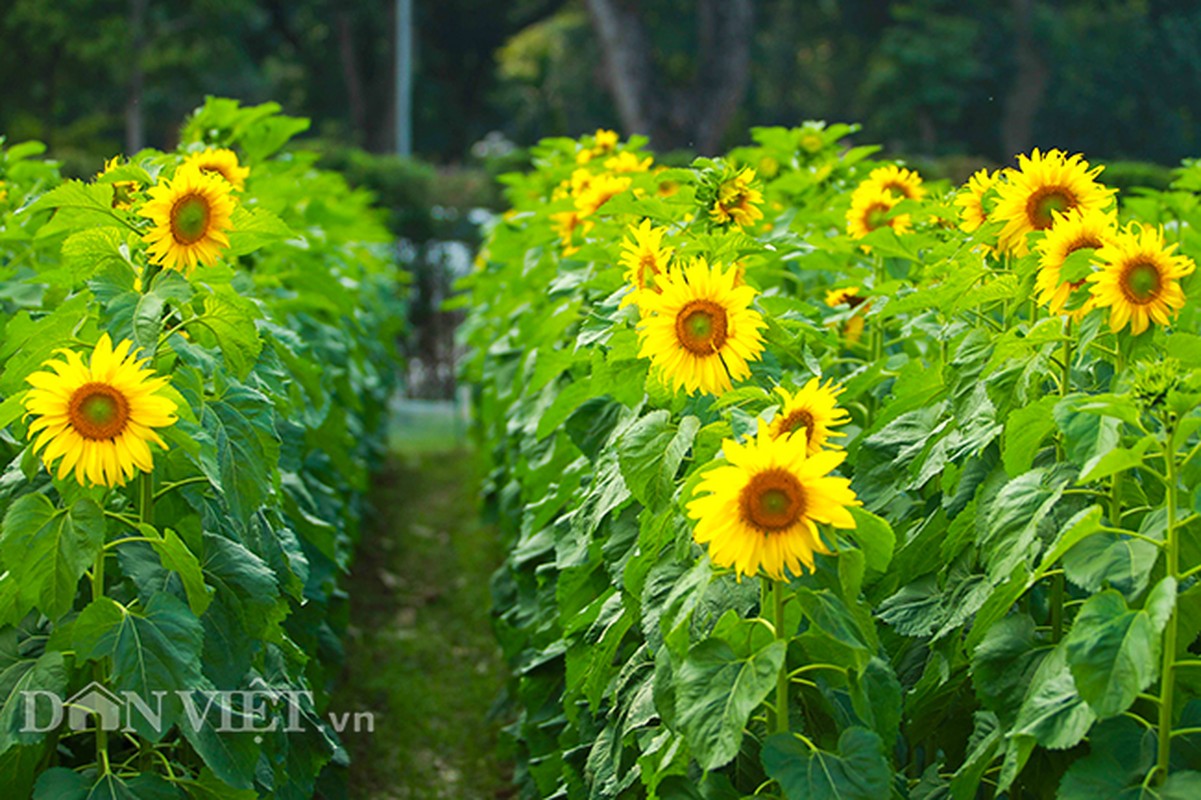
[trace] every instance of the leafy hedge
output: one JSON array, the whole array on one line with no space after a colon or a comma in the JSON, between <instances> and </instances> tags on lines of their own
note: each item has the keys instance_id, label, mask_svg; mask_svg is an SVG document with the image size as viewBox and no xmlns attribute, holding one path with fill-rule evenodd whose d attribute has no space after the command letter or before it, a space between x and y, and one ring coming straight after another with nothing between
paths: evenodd
<instances>
[{"instance_id":1,"label":"leafy hedge","mask_svg":"<svg viewBox=\"0 0 1201 800\"><path fill-rule=\"evenodd\" d=\"M495 222L467 288L469 315L461 336L474 349L464 372L475 385L479 435L493 463L486 505L509 543L509 557L494 579L496 631L514 671L508 698L523 797L568 798L800 798L1195 797L1201 790L1201 583L1200 341L1197 276L1180 280L1187 302L1170 325L1112 332L1105 308L1051 315L1037 300L1041 232L1026 255L998 253L999 220L964 233L956 200L972 192L927 182L925 198L897 200L862 239L845 233L855 188L872 180L872 147L844 148L849 127L809 124L799 129L755 129L755 145L684 169L620 172L615 153L641 153L639 139L614 147L598 137L544 140L534 151L534 171L505 177L512 209ZM799 387L816 377L840 383L847 459L841 468L861 501L854 530L821 529L835 555L817 555L815 571L791 578L774 610L766 577L738 578L695 543L686 508L703 474L780 410L773 386ZM670 270L697 257L739 267L765 323L765 351L747 378L719 395L674 393L641 353L640 328L650 319L619 265L645 219L674 250ZM1201 164L1185 164L1169 189L1122 198L1121 217L1160 225L1185 254L1201 253ZM739 226L721 223L715 204L746 166L759 173L743 200L767 215ZM1064 281L1095 274L1092 249L1064 266Z\"/></svg>"},{"instance_id":2,"label":"leafy hedge","mask_svg":"<svg viewBox=\"0 0 1201 800\"><path fill-rule=\"evenodd\" d=\"M276 104L242 107L232 100L210 99L183 126L179 152L141 151L92 181L61 180L55 163L36 159L43 149L37 142L8 146L0 155L0 464L0 780L5 798L311 798L326 765L346 763L336 735L324 717L331 683L339 672L348 601L342 587L359 527L370 464L379 456L384 407L400 368L395 345L405 310L392 239L366 192L350 189L340 175L315 168L316 155L281 149L308 121L279 115ZM171 379L166 393L178 406L178 423L160 431L168 447L155 453L154 470L123 486L92 486L50 475L31 448L24 403L27 377L62 348L86 354L103 334L132 342L154 371ZM147 189L173 174L186 154L203 146L235 147L250 174L236 202L228 244L215 264L184 272L150 266L143 237L149 221L136 213ZM138 723L119 733L96 725L29 732L22 691L70 697L95 679L114 693L135 692L154 708L154 692L167 692L162 724ZM219 694L216 708L249 732L230 732L215 710L193 725L178 693L190 695L204 711L206 692L250 692L264 686L270 694ZM336 797L338 783L326 769L323 790Z\"/></svg>"}]
</instances>

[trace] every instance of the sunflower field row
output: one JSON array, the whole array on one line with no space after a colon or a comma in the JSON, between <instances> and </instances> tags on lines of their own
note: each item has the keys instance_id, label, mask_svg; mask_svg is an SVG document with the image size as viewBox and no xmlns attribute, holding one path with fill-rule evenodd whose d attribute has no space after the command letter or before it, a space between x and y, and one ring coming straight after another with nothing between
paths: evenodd
<instances>
[{"instance_id":1,"label":"sunflower field row","mask_svg":"<svg viewBox=\"0 0 1201 800\"><path fill-rule=\"evenodd\" d=\"M13 800L312 798L327 765L345 764L345 753L325 716L331 684L339 672L347 605L342 585L356 538L370 463L398 368L399 273L391 240L368 195L351 190L339 175L315 169L316 154L280 150L308 121L281 115L274 104L251 107L212 98L185 123L178 152L145 151L111 159L92 180L64 180L36 142L0 148L0 787ZM338 796L329 770L322 779L329 798Z\"/></svg>"},{"instance_id":2,"label":"sunflower field row","mask_svg":"<svg viewBox=\"0 0 1201 800\"><path fill-rule=\"evenodd\" d=\"M854 129L809 122L799 129L755 128L752 145L678 169L657 169L638 138L622 143L611 133L541 142L531 172L505 176L511 210L494 222L473 274L463 281L479 435L492 461L486 506L508 539L508 558L494 580L497 633L513 671L507 699L523 797L856 800L956 798L1201 797L1201 336L1193 256L1201 252L1201 164L1185 163L1170 190L1117 193L1104 184L1102 167L1057 150L1020 155L1014 168L976 173L964 187L934 181L845 143Z\"/></svg>"}]
</instances>

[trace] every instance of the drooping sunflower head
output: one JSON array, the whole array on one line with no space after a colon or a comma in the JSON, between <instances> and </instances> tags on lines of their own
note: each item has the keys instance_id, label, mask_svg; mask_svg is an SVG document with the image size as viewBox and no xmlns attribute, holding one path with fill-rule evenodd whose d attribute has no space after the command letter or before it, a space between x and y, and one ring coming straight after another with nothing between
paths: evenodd
<instances>
[{"instance_id":1,"label":"drooping sunflower head","mask_svg":"<svg viewBox=\"0 0 1201 800\"><path fill-rule=\"evenodd\" d=\"M709 211L710 218L716 223L722 225L732 224L739 227L745 227L764 217L760 207L763 202L762 192L752 186L756 176L755 170L748 167L721 182L718 186L713 204Z\"/></svg>"},{"instance_id":2,"label":"drooping sunflower head","mask_svg":"<svg viewBox=\"0 0 1201 800\"><path fill-rule=\"evenodd\" d=\"M142 237L149 245L149 252L152 262L188 273L198 265L212 266L229 243L226 233L231 227L234 202L230 194L231 186L221 177L201 172L196 166L185 164L178 169L171 180L164 180L149 190L150 199L140 210L140 214L151 219L154 226Z\"/></svg>"},{"instance_id":3,"label":"drooping sunflower head","mask_svg":"<svg viewBox=\"0 0 1201 800\"><path fill-rule=\"evenodd\" d=\"M902 199L870 183L863 183L852 193L851 206L846 215L848 235L856 239L864 237L871 232L883 227L890 227L898 234L907 233L911 227L909 214L889 215L893 208Z\"/></svg>"},{"instance_id":4,"label":"drooping sunflower head","mask_svg":"<svg viewBox=\"0 0 1201 800\"><path fill-rule=\"evenodd\" d=\"M639 331L641 342L639 357L650 357L653 368L675 389L683 388L690 394L699 391L716 395L731 389L733 380L742 380L750 375L748 362L758 359L764 347L760 330L767 326L759 313L750 307L757 291L746 285L735 286L735 268L722 269L720 264L709 265L702 257L684 267L670 269L655 279L660 292L639 291L637 299L641 316Z\"/></svg>"},{"instance_id":5,"label":"drooping sunflower head","mask_svg":"<svg viewBox=\"0 0 1201 800\"><path fill-rule=\"evenodd\" d=\"M1116 333L1129 324L1132 333L1139 334L1147 329L1151 321L1161 325L1169 325L1170 317L1185 305L1185 297L1178 280L1194 271L1195 265L1191 258L1174 253L1177 245L1165 245L1161 229L1132 222L1127 228L1114 234L1095 255L1101 269L1088 276L1093 306L1108 309L1110 329Z\"/></svg>"},{"instance_id":6,"label":"drooping sunflower head","mask_svg":"<svg viewBox=\"0 0 1201 800\"><path fill-rule=\"evenodd\" d=\"M873 185L880 190L887 192L898 198L905 198L919 200L925 196L926 190L922 185L922 177L915 171L893 165L888 165L872 170L865 183Z\"/></svg>"},{"instance_id":7,"label":"drooping sunflower head","mask_svg":"<svg viewBox=\"0 0 1201 800\"><path fill-rule=\"evenodd\" d=\"M960 218L959 228L966 233L972 233L982 226L989 218L989 213L985 206L985 196L998 182L1000 176L999 171L982 168L974 173L963 188L956 195L954 201L959 208Z\"/></svg>"},{"instance_id":8,"label":"drooping sunflower head","mask_svg":"<svg viewBox=\"0 0 1201 800\"><path fill-rule=\"evenodd\" d=\"M792 435L773 437L762 423L757 437L742 445L731 439L723 440L723 451L728 464L707 470L687 506L689 516L697 521L693 535L698 544L707 545L711 561L721 567L733 567L739 578L763 573L776 580L784 580L786 572L797 576L815 568L814 553L831 553L818 531L818 523L844 529L854 528L856 523L846 507L860 504L846 479L828 475L846 456L840 451L825 451L807 457L804 440Z\"/></svg>"},{"instance_id":9,"label":"drooping sunflower head","mask_svg":"<svg viewBox=\"0 0 1201 800\"><path fill-rule=\"evenodd\" d=\"M185 164L192 165L198 168L202 173L217 175L224 178L235 190L244 190L245 180L250 174L250 168L240 166L236 153L231 150L223 148L209 148L193 153L187 157Z\"/></svg>"},{"instance_id":10,"label":"drooping sunflower head","mask_svg":"<svg viewBox=\"0 0 1201 800\"><path fill-rule=\"evenodd\" d=\"M1029 157L1021 154L1018 158L1019 168L1006 170L1003 181L997 185L998 198L991 217L1006 224L999 234L999 248L1019 256L1028 252L1027 234L1051 228L1055 212L1066 213L1074 209L1100 210L1109 205L1115 192L1094 180L1103 167L1092 167L1078 154L1069 157L1060 150L1051 150L1044 154L1036 148Z\"/></svg>"},{"instance_id":11,"label":"drooping sunflower head","mask_svg":"<svg viewBox=\"0 0 1201 800\"><path fill-rule=\"evenodd\" d=\"M637 226L630 225L631 238L627 237L621 243L622 254L618 263L625 268L624 278L636 291L654 287L654 277L666 272L673 248L662 244L662 238L668 229L653 227L649 219L645 219ZM623 299L623 305L632 302L632 294Z\"/></svg>"},{"instance_id":12,"label":"drooping sunflower head","mask_svg":"<svg viewBox=\"0 0 1201 800\"><path fill-rule=\"evenodd\" d=\"M175 423L177 407L175 402L159 393L169 380L144 368L145 361L131 353L132 343L125 339L114 349L107 333L100 338L87 364L76 351L62 350L63 360L50 359L43 366L49 368L30 374L26 379L31 386L23 401L28 414L36 418L28 426L34 452L40 452L48 471L58 461L57 478L62 479L72 472L80 485L120 486L141 470L148 472L154 468L149 443L166 446L155 430Z\"/></svg>"},{"instance_id":13,"label":"drooping sunflower head","mask_svg":"<svg viewBox=\"0 0 1201 800\"><path fill-rule=\"evenodd\" d=\"M642 158L636 153L628 151L624 151L604 160L604 167L612 173L631 173L648 171L653 163L653 156Z\"/></svg>"},{"instance_id":14,"label":"drooping sunflower head","mask_svg":"<svg viewBox=\"0 0 1201 800\"><path fill-rule=\"evenodd\" d=\"M113 208L121 210L131 210L142 185L136 181L113 181L112 186L113 195L111 204ZM103 168L96 176L97 180L122 166L120 156L116 156L106 160Z\"/></svg>"},{"instance_id":15,"label":"drooping sunflower head","mask_svg":"<svg viewBox=\"0 0 1201 800\"><path fill-rule=\"evenodd\" d=\"M771 422L770 431L774 439L795 434L806 444L809 456L817 453L827 446L829 437L846 435L832 429L851 421L848 412L837 405L837 397L844 389L829 381L823 386L818 378L813 378L800 390L792 394L782 387L777 387L776 391L782 397L782 406Z\"/></svg>"},{"instance_id":16,"label":"drooping sunflower head","mask_svg":"<svg viewBox=\"0 0 1201 800\"><path fill-rule=\"evenodd\" d=\"M1085 286L1085 277L1066 281L1063 275L1063 264L1072 254L1085 249L1100 250L1116 232L1116 216L1111 212L1076 208L1066 214L1055 213L1055 220L1042 239L1035 245L1040 257L1035 286L1039 303L1047 306L1052 314L1063 314L1073 294ZM1081 317L1086 310L1084 306L1077 304L1071 311L1074 317Z\"/></svg>"}]
</instances>

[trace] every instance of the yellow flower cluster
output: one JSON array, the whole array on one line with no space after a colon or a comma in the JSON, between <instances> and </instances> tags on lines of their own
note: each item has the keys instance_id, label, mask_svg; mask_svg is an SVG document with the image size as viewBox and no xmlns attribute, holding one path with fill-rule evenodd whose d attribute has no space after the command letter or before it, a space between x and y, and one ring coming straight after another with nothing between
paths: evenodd
<instances>
[{"instance_id":1,"label":"yellow flower cluster","mask_svg":"<svg viewBox=\"0 0 1201 800\"><path fill-rule=\"evenodd\" d=\"M1165 326L1186 302L1178 280L1195 269L1194 261L1175 252L1177 245L1166 245L1161 230L1134 223L1120 229L1113 204L1116 191L1097 182L1102 167L1092 167L1081 156L1035 149L1029 156L1019 155L1017 167L997 172L977 171L955 199L960 209L960 229L975 233L988 221L1001 226L995 242L985 246L1011 258L1020 258L1031 252L1031 239L1038 263L1035 287L1038 302L1055 315L1064 315L1077 321L1092 309L1107 309L1110 329L1115 333L1129 326L1132 333L1140 334L1154 322ZM1088 260L1076 259L1070 274L1065 273L1071 257L1080 250L1090 252Z\"/></svg>"},{"instance_id":2,"label":"yellow flower cluster","mask_svg":"<svg viewBox=\"0 0 1201 800\"><path fill-rule=\"evenodd\" d=\"M784 404L770 423L761 419L757 436L742 444L733 439L723 440L723 451L727 464L707 470L687 506L689 516L697 521L694 531L696 542L708 545L710 558L717 566L733 568L739 578L763 573L775 580L785 580L787 572L797 576L815 568L815 554L831 552L818 530L818 523L846 530L857 526L848 508L860 504L847 479L829 475L846 457L842 451L824 448L833 428L850 420L846 412L835 405L841 389L815 378L795 395L777 386Z\"/></svg>"}]
</instances>

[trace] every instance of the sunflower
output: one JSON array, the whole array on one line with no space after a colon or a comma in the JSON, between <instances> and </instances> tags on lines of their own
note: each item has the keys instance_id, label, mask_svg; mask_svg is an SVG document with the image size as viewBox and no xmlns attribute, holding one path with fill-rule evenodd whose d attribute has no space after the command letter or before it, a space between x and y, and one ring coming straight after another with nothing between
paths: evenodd
<instances>
[{"instance_id":1,"label":"sunflower","mask_svg":"<svg viewBox=\"0 0 1201 800\"><path fill-rule=\"evenodd\" d=\"M1006 171L1004 181L997 184L997 200L991 218L1006 222L999 235L999 248L1019 256L1028 252L1027 234L1048 229L1054 221L1054 212L1066 213L1076 208L1099 211L1109 205L1115 191L1096 182L1095 178L1104 167L1091 167L1079 154L1070 157L1056 149L1043 154L1036 148L1031 156L1019 155L1019 169Z\"/></svg>"},{"instance_id":2,"label":"sunflower","mask_svg":"<svg viewBox=\"0 0 1201 800\"><path fill-rule=\"evenodd\" d=\"M1109 321L1111 330L1116 333L1130 323L1132 333L1139 334L1146 330L1150 321L1167 326L1171 316L1185 304L1185 297L1177 279L1194 272L1195 263L1186 256L1173 254L1177 244L1165 246L1160 229L1133 223L1126 229L1118 232L1097 252L1096 258L1102 269L1088 276L1093 306L1110 309Z\"/></svg>"},{"instance_id":3,"label":"sunflower","mask_svg":"<svg viewBox=\"0 0 1201 800\"><path fill-rule=\"evenodd\" d=\"M647 288L654 277L666 271L673 248L662 246L662 237L667 232L667 228L653 228L649 219L645 219L641 224L636 227L631 225L630 229L633 239L627 238L622 241L621 246L622 254L618 264L626 268L624 278L637 291ZM629 294L623 301L623 306L633 301L634 294Z\"/></svg>"},{"instance_id":4,"label":"sunflower","mask_svg":"<svg viewBox=\"0 0 1201 800\"><path fill-rule=\"evenodd\" d=\"M150 244L149 251L152 262L189 273L198 264L213 266L223 248L230 246L225 232L230 228L234 202L230 195L231 186L219 176L203 173L195 165L182 165L171 180L162 182L149 190L150 199L138 213L153 220L154 226L142 239Z\"/></svg>"},{"instance_id":5,"label":"sunflower","mask_svg":"<svg viewBox=\"0 0 1201 800\"><path fill-rule=\"evenodd\" d=\"M594 213L609 200L629 188L631 181L629 177L622 177L606 174L600 174L581 184L582 188L574 192L575 196L574 204L580 215L585 217Z\"/></svg>"},{"instance_id":6,"label":"sunflower","mask_svg":"<svg viewBox=\"0 0 1201 800\"><path fill-rule=\"evenodd\" d=\"M655 279L660 292L640 292L637 300L641 312L639 357L650 357L653 365L674 389L685 388L689 394L699 390L713 395L732 389L732 381L750 377L748 362L759 358L764 346L760 330L767 325L757 311L749 307L757 291L747 285L734 286L736 269L722 270L720 264L709 265L703 258L696 258L689 266L669 270Z\"/></svg>"},{"instance_id":7,"label":"sunflower","mask_svg":"<svg viewBox=\"0 0 1201 800\"><path fill-rule=\"evenodd\" d=\"M687 506L689 516L697 521L693 536L699 544L708 544L710 560L719 567L733 567L739 577L759 575L760 571L777 580L785 580L785 570L796 576L814 568L814 553L831 553L820 537L816 522L844 529L855 528L855 522L846 506L860 505L847 479L827 475L845 459L844 452L824 451L807 457L804 443L793 436L773 437L762 424L757 437L742 445L731 439L723 440L723 451L728 464L707 470Z\"/></svg>"},{"instance_id":8,"label":"sunflower","mask_svg":"<svg viewBox=\"0 0 1201 800\"><path fill-rule=\"evenodd\" d=\"M594 137L594 147L586 148L577 153L576 162L581 165L589 163L593 158L614 152L619 141L619 136L615 131L603 129L597 129Z\"/></svg>"},{"instance_id":9,"label":"sunflower","mask_svg":"<svg viewBox=\"0 0 1201 800\"><path fill-rule=\"evenodd\" d=\"M863 183L852 193L851 206L846 215L848 234L853 238L863 238L869 233L882 227L891 227L898 234L902 234L911 229L910 218L908 214L888 216L893 207L899 202L900 198L870 183Z\"/></svg>"},{"instance_id":10,"label":"sunflower","mask_svg":"<svg viewBox=\"0 0 1201 800\"><path fill-rule=\"evenodd\" d=\"M193 153L186 159L185 164L196 166L201 172L218 175L223 178L235 189L240 191L244 189L245 179L250 175L250 169L239 165L238 157L232 150L221 148L209 148L205 150Z\"/></svg>"},{"instance_id":11,"label":"sunflower","mask_svg":"<svg viewBox=\"0 0 1201 800\"><path fill-rule=\"evenodd\" d=\"M568 256L572 255L580 249L575 243L575 233L579 229L581 239L587 236L596 223L584 218L577 211L565 211L551 214L550 218L563 246L563 255Z\"/></svg>"},{"instance_id":12,"label":"sunflower","mask_svg":"<svg viewBox=\"0 0 1201 800\"><path fill-rule=\"evenodd\" d=\"M111 207L120 210L130 210L134 204L136 196L142 185L136 181L115 181L111 183L113 193ZM104 168L94 177L98 179L109 173L113 172L121 166L120 157L116 156L105 161Z\"/></svg>"},{"instance_id":13,"label":"sunflower","mask_svg":"<svg viewBox=\"0 0 1201 800\"><path fill-rule=\"evenodd\" d=\"M639 159L638 154L628 151L624 151L605 160L603 166L608 170L614 173L621 173L644 172L649 170L653 163L653 156L648 156L644 159Z\"/></svg>"},{"instance_id":14,"label":"sunflower","mask_svg":"<svg viewBox=\"0 0 1201 800\"><path fill-rule=\"evenodd\" d=\"M985 195L996 186L1000 176L998 171L982 168L972 175L965 186L956 194L954 202L960 209L960 229L967 233L972 233L982 226L988 219L988 212L985 208Z\"/></svg>"},{"instance_id":15,"label":"sunflower","mask_svg":"<svg viewBox=\"0 0 1201 800\"><path fill-rule=\"evenodd\" d=\"M710 218L716 223L724 225L731 223L739 227L747 226L764 217L759 207L763 202L763 194L751 186L756 176L755 170L748 167L720 184L713 204L709 211Z\"/></svg>"},{"instance_id":16,"label":"sunflower","mask_svg":"<svg viewBox=\"0 0 1201 800\"><path fill-rule=\"evenodd\" d=\"M833 308L845 304L853 308L864 302L864 298L858 296L860 289L857 285L843 288L827 290L824 301L827 306Z\"/></svg>"},{"instance_id":17,"label":"sunflower","mask_svg":"<svg viewBox=\"0 0 1201 800\"><path fill-rule=\"evenodd\" d=\"M864 183L872 185L880 190L891 193L894 197L920 200L925 196L926 190L922 185L922 178L917 172L893 165L889 165L873 169Z\"/></svg>"},{"instance_id":18,"label":"sunflower","mask_svg":"<svg viewBox=\"0 0 1201 800\"><path fill-rule=\"evenodd\" d=\"M42 365L50 368L30 374L25 380L33 386L23 400L27 413L36 417L29 427L30 438L37 434L32 451L40 451L48 471L59 458L57 477L62 480L73 470L80 485L121 486L140 470L148 472L154 468L149 443L166 446L155 430L176 422L176 402L157 393L169 380L143 368L147 359L137 359L130 351L133 343L125 339L114 349L108 334L103 334L96 346L87 365L75 351L62 350L65 360L49 360Z\"/></svg>"},{"instance_id":19,"label":"sunflower","mask_svg":"<svg viewBox=\"0 0 1201 800\"><path fill-rule=\"evenodd\" d=\"M845 390L829 381L823 386L818 378L813 378L794 395L782 387L775 388L783 402L782 407L770 424L770 432L775 439L795 434L800 437L802 429L809 456L821 452L829 437L846 435L831 429L851 421L849 414L837 406L837 397Z\"/></svg>"},{"instance_id":20,"label":"sunflower","mask_svg":"<svg viewBox=\"0 0 1201 800\"><path fill-rule=\"evenodd\" d=\"M1063 264L1070 255L1084 248L1101 249L1115 232L1116 220L1112 213L1077 208L1066 214L1056 213L1054 222L1036 248L1040 255L1039 268L1035 286L1040 303L1047 306L1052 314L1062 314L1073 292L1085 285L1085 278L1074 281L1063 281L1061 276ZM1081 317L1085 309L1081 308L1074 314Z\"/></svg>"}]
</instances>

